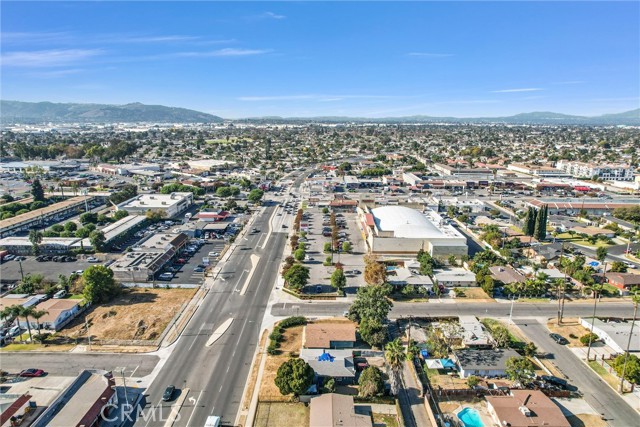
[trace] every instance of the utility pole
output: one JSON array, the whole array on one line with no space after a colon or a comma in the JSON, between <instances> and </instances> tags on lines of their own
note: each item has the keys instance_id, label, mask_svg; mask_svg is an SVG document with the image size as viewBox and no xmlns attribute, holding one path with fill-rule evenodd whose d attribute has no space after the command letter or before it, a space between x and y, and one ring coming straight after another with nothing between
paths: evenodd
<instances>
[{"instance_id":1,"label":"utility pole","mask_svg":"<svg viewBox=\"0 0 640 427\"><path fill-rule=\"evenodd\" d=\"M634 312L630 329L629 334L626 350L624 357L623 367L622 371L620 384L619 389L620 393L623 393L624 385L627 363L629 356L629 351L632 338L633 334L634 325L635 325L638 308L638 304L640 303L640 295L636 294L632 296L632 300L634 305Z\"/></svg>"},{"instance_id":2,"label":"utility pole","mask_svg":"<svg viewBox=\"0 0 640 427\"><path fill-rule=\"evenodd\" d=\"M509 320L509 325L512 325L512 316L514 304L515 299L515 295L512 295L512 300L510 309Z\"/></svg>"},{"instance_id":3,"label":"utility pole","mask_svg":"<svg viewBox=\"0 0 640 427\"><path fill-rule=\"evenodd\" d=\"M125 395L125 399L128 405L129 402L127 388L126 383L126 379L124 374L125 368L123 368L125 367L121 368L121 375L122 375L124 391Z\"/></svg>"},{"instance_id":4,"label":"utility pole","mask_svg":"<svg viewBox=\"0 0 640 427\"><path fill-rule=\"evenodd\" d=\"M595 324L596 314L597 302L599 298L600 294L602 290L602 284L598 285L594 285L594 303L593 312L590 331L590 336L587 354L587 362L589 362L590 351L592 346L592 340L593 342L592 336ZM603 282L604 284L605 274L607 265L605 261L603 268Z\"/></svg>"},{"instance_id":5,"label":"utility pole","mask_svg":"<svg viewBox=\"0 0 640 427\"><path fill-rule=\"evenodd\" d=\"M21 279L24 283L24 276L22 264L22 260L20 259L19 258L19 263L21 278Z\"/></svg>"},{"instance_id":6,"label":"utility pole","mask_svg":"<svg viewBox=\"0 0 640 427\"><path fill-rule=\"evenodd\" d=\"M564 270L564 276L563 280L562 289L558 288L558 325L562 324L564 304L564 300L566 292L566 279L567 281L566 267ZM560 263L563 259L564 253L564 241L561 246Z\"/></svg>"}]
</instances>

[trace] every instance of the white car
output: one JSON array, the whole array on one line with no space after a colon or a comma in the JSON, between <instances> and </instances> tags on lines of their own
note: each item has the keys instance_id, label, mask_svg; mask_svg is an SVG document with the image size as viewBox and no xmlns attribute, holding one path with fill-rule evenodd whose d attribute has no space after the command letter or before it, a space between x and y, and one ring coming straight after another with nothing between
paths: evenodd
<instances>
[{"instance_id":1,"label":"white car","mask_svg":"<svg viewBox=\"0 0 640 427\"><path fill-rule=\"evenodd\" d=\"M77 275L81 275L83 274L83 270L77 270L73 272L73 273Z\"/></svg>"},{"instance_id":2,"label":"white car","mask_svg":"<svg viewBox=\"0 0 640 427\"><path fill-rule=\"evenodd\" d=\"M211 257L215 257L219 256L219 253L212 251L213 252L209 252L208 255Z\"/></svg>"},{"instance_id":3,"label":"white car","mask_svg":"<svg viewBox=\"0 0 640 427\"><path fill-rule=\"evenodd\" d=\"M88 257L87 260L90 263L95 263L100 262L100 260L96 258L91 256L92 257Z\"/></svg>"},{"instance_id":4,"label":"white car","mask_svg":"<svg viewBox=\"0 0 640 427\"><path fill-rule=\"evenodd\" d=\"M157 277L161 280L171 280L173 277L173 273L167 272L161 274Z\"/></svg>"}]
</instances>

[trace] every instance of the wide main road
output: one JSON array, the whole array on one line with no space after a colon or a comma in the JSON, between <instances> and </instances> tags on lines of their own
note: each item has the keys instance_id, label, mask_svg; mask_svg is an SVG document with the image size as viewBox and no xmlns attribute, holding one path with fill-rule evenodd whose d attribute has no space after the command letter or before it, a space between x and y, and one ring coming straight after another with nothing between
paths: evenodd
<instances>
[{"instance_id":1,"label":"wide main road","mask_svg":"<svg viewBox=\"0 0 640 427\"><path fill-rule=\"evenodd\" d=\"M143 406L147 417L138 419L136 426L202 426L210 415L222 416L223 424L232 425L240 408L242 396L259 338L260 328L270 295L276 282L287 234L275 228L271 231L270 224L277 206L273 202L259 215L249 227L258 231L236 241L237 246L222 267L221 271L178 341L171 355L149 388ZM162 395L167 385L174 385L178 390L171 402L162 402ZM302 175L293 186L300 186ZM214 336L220 332L219 338L214 341Z\"/></svg>"}]
</instances>

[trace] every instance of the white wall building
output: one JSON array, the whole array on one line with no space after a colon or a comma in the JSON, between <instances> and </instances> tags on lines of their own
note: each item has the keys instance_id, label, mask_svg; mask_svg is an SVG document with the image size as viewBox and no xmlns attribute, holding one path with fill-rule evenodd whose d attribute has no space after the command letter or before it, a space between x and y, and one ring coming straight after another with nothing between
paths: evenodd
<instances>
[{"instance_id":1,"label":"white wall building","mask_svg":"<svg viewBox=\"0 0 640 427\"><path fill-rule=\"evenodd\" d=\"M167 217L173 217L181 213L193 204L193 194L190 192L175 192L170 194L142 194L137 196L122 203L118 207L125 210L131 214L138 214L143 215L148 211L164 211Z\"/></svg>"},{"instance_id":2,"label":"white wall building","mask_svg":"<svg viewBox=\"0 0 640 427\"><path fill-rule=\"evenodd\" d=\"M607 181L634 181L634 167L627 164L600 164L561 160L556 163L556 167L570 174L575 177L584 177L591 178L596 176L600 179Z\"/></svg>"},{"instance_id":3,"label":"white wall building","mask_svg":"<svg viewBox=\"0 0 640 427\"><path fill-rule=\"evenodd\" d=\"M433 256L447 257L451 255L459 256L466 255L468 251L466 238L451 226L446 224L438 214L428 210L423 213L414 209L398 206L386 206L370 209L366 205L357 209L359 221L359 226L365 238L369 253L407 258L414 257L421 248Z\"/></svg>"}]
</instances>

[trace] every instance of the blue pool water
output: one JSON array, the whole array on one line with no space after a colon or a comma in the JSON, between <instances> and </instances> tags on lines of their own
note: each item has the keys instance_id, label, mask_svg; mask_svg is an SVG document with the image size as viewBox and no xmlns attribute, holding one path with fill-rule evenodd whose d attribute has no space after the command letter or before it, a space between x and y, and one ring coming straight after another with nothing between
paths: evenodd
<instances>
[{"instance_id":1,"label":"blue pool water","mask_svg":"<svg viewBox=\"0 0 640 427\"><path fill-rule=\"evenodd\" d=\"M465 408L457 414L458 418L461 420L465 427L485 427L481 420L480 416L477 410L469 407Z\"/></svg>"}]
</instances>

